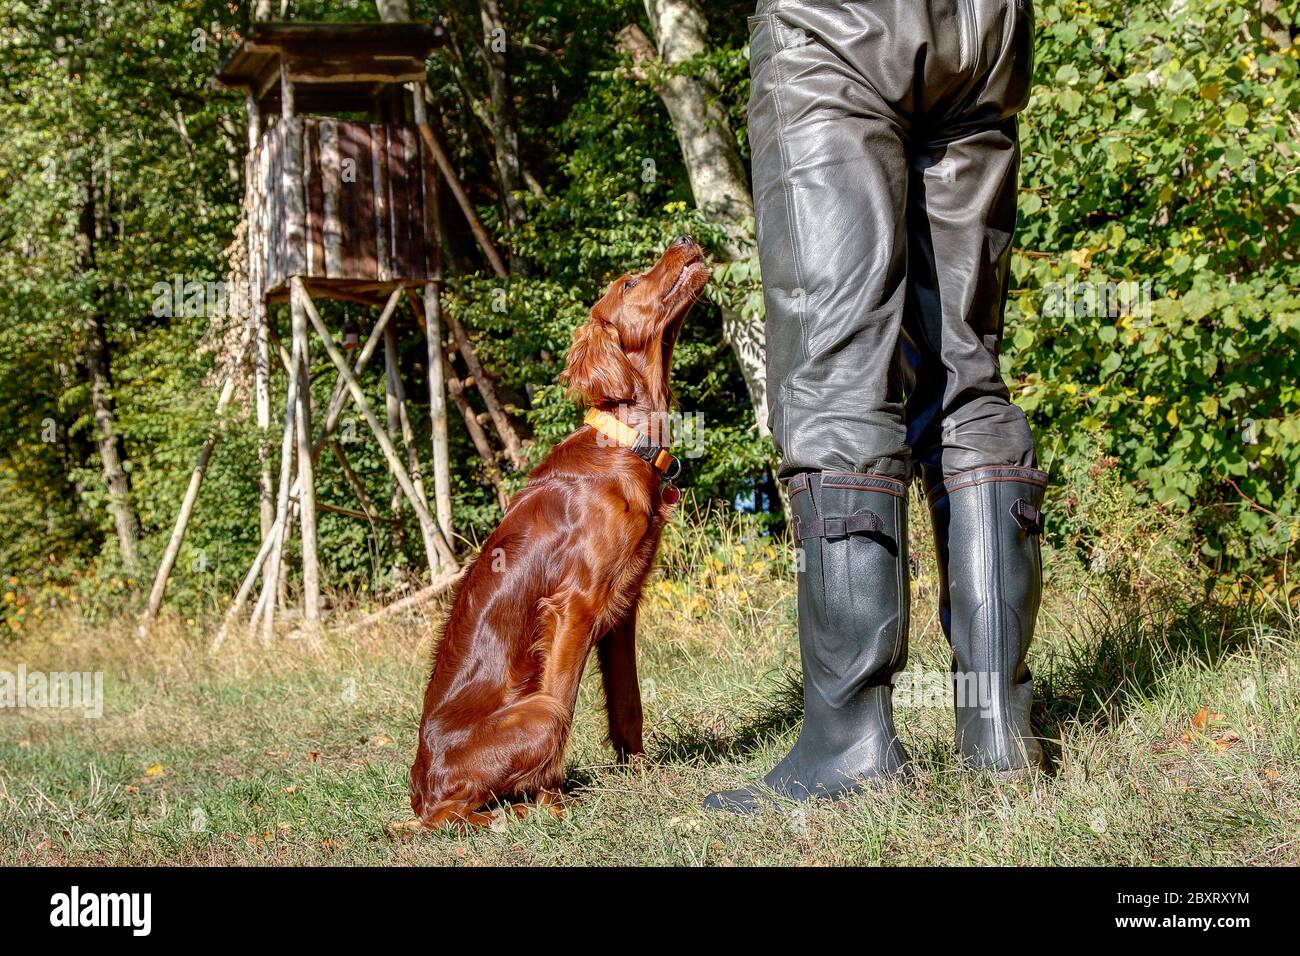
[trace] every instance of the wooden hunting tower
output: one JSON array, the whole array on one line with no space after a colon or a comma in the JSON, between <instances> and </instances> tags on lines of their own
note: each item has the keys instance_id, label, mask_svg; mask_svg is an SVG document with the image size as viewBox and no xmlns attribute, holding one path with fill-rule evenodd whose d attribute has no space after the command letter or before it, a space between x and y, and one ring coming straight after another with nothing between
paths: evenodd
<instances>
[{"instance_id":1,"label":"wooden hunting tower","mask_svg":"<svg viewBox=\"0 0 1300 956\"><path fill-rule=\"evenodd\" d=\"M453 548L445 394L449 386L479 452L491 456L481 424L462 393L471 381L477 387L512 463L521 463L518 438L497 401L464 329L451 320L452 343L470 373L460 382L445 351L440 292L443 280L438 197L443 184L455 198L496 275L505 276L505 265L479 222L427 116L425 60L440 41L440 31L428 23L260 23L231 53L216 76L218 84L245 92L248 124L245 203L248 286L245 347L255 353L253 398L263 439L260 450L261 548L227 616L227 625L242 611L260 574L263 585L250 624L271 636L277 603L284 599L283 550L295 521L301 529L303 621L309 637L320 620L316 512L321 509L378 522L393 521L371 503L334 435L349 395L375 435L396 483L394 507L405 497L418 517L434 588L459 570ZM426 332L433 496L427 495L398 365L397 336L391 317L405 297ZM154 584L142 631L156 616L210 457L215 434L203 447ZM349 329L340 350L314 302L331 299L384 306L364 343L350 359L344 350L362 345L358 329ZM316 502L313 473L320 453L328 447L358 499L360 511ZM311 401L308 374L312 329L339 373L322 425ZM288 374L277 486L271 476L269 377L277 364ZM356 381L381 344L385 352L388 423L381 423ZM290 305L292 349L283 348L269 306L282 301ZM229 379L222 388L218 411L228 403L235 389Z\"/></svg>"},{"instance_id":2,"label":"wooden hunting tower","mask_svg":"<svg viewBox=\"0 0 1300 956\"><path fill-rule=\"evenodd\" d=\"M300 276L313 296L383 300L396 284L422 284L440 280L436 212L437 166L416 125L407 122L402 83L419 86L410 111L416 124L423 124L425 60L437 42L433 27L423 24L291 24L261 24L234 52L218 75L220 83L246 90L249 104L251 189L255 213L250 223L257 236L256 259L267 301L288 300L290 277ZM262 130L261 117L273 115L281 119Z\"/></svg>"}]
</instances>

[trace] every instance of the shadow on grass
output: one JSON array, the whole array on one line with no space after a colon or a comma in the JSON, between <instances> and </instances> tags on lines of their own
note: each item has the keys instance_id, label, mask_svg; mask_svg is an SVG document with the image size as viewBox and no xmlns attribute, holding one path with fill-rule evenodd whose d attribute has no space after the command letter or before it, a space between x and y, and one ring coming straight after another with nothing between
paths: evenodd
<instances>
[{"instance_id":1,"label":"shadow on grass","mask_svg":"<svg viewBox=\"0 0 1300 956\"><path fill-rule=\"evenodd\" d=\"M1066 644L1052 648L1045 663L1036 668L1034 722L1047 740L1059 740L1062 724L1078 723L1100 730L1120 722L1133 707L1158 695L1172 673L1195 661L1215 669L1228 656L1252 644L1255 625L1270 614L1257 603L1228 604L1210 599L1199 601L1163 600L1142 605L1137 602L1117 602L1109 596L1092 595L1087 608L1078 617L1078 630Z\"/></svg>"},{"instance_id":2,"label":"shadow on grass","mask_svg":"<svg viewBox=\"0 0 1300 956\"><path fill-rule=\"evenodd\" d=\"M801 678L797 672L787 672L771 679L771 690L747 704L738 704L739 712L710 724L686 722L673 718L649 735L648 748L656 761L699 761L712 762L750 754L766 740L786 732L797 725L802 717L803 705Z\"/></svg>"},{"instance_id":3,"label":"shadow on grass","mask_svg":"<svg viewBox=\"0 0 1300 956\"><path fill-rule=\"evenodd\" d=\"M1054 763L1063 725L1076 722L1100 731L1123 720L1131 708L1155 697L1171 674L1192 660L1215 668L1228 656L1252 644L1253 626L1272 616L1256 603L1229 604L1210 600L1146 602L1116 600L1113 595L1094 595L1078 620L1076 633L1062 646L1054 646L1036 668L1033 725ZM802 715L801 675L794 670L773 678L773 689L735 715L710 723L673 720L650 735L649 748L657 761L717 762L750 754L769 739L797 727ZM938 767L949 763L937 750L933 755Z\"/></svg>"}]
</instances>

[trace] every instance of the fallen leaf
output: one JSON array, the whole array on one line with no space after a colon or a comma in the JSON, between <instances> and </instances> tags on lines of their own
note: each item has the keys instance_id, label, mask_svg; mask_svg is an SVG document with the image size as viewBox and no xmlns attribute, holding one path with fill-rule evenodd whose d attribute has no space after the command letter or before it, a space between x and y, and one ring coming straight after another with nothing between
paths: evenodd
<instances>
[{"instance_id":1,"label":"fallen leaf","mask_svg":"<svg viewBox=\"0 0 1300 956\"><path fill-rule=\"evenodd\" d=\"M384 734L380 733L372 737L369 742L372 746L379 748L388 747L393 744L392 738Z\"/></svg>"},{"instance_id":2,"label":"fallen leaf","mask_svg":"<svg viewBox=\"0 0 1300 956\"><path fill-rule=\"evenodd\" d=\"M1206 706L1202 706L1193 718L1192 723L1193 728L1199 730L1203 730L1211 723L1224 717L1222 713L1212 711Z\"/></svg>"},{"instance_id":3,"label":"fallen leaf","mask_svg":"<svg viewBox=\"0 0 1300 956\"><path fill-rule=\"evenodd\" d=\"M296 785L291 785L284 787L282 792L287 795L291 795L296 793L297 789Z\"/></svg>"},{"instance_id":4,"label":"fallen leaf","mask_svg":"<svg viewBox=\"0 0 1300 956\"><path fill-rule=\"evenodd\" d=\"M165 768L160 764L154 764L145 769L145 777L156 777L165 774Z\"/></svg>"},{"instance_id":5,"label":"fallen leaf","mask_svg":"<svg viewBox=\"0 0 1300 956\"><path fill-rule=\"evenodd\" d=\"M1270 767L1265 770L1265 777L1272 782L1277 782L1279 778L1279 773L1276 768Z\"/></svg>"},{"instance_id":6,"label":"fallen leaf","mask_svg":"<svg viewBox=\"0 0 1300 956\"><path fill-rule=\"evenodd\" d=\"M139 788L133 785L129 785L125 787L125 792L128 794L139 794Z\"/></svg>"},{"instance_id":7,"label":"fallen leaf","mask_svg":"<svg viewBox=\"0 0 1300 956\"><path fill-rule=\"evenodd\" d=\"M311 762L319 762L321 756L321 752L317 751L308 751L307 754L308 760Z\"/></svg>"},{"instance_id":8,"label":"fallen leaf","mask_svg":"<svg viewBox=\"0 0 1300 956\"><path fill-rule=\"evenodd\" d=\"M1229 749L1242 739L1235 731L1230 729L1217 736L1214 742L1215 746L1221 750L1225 750Z\"/></svg>"}]
</instances>

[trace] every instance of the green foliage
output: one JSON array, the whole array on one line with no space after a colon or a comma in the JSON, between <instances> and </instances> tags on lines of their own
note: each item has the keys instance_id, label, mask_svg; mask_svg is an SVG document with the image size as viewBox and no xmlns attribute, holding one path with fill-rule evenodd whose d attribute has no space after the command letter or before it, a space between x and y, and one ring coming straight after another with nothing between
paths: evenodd
<instances>
[{"instance_id":1,"label":"green foliage","mask_svg":"<svg viewBox=\"0 0 1300 956\"><path fill-rule=\"evenodd\" d=\"M221 251L229 241L240 193L237 126L229 136L219 125L231 106L209 96L203 85L218 61L219 36L232 10L217 2L95 4L70 0L0 3L3 55L0 66L0 185L0 364L0 525L0 565L22 588L71 587L87 567L100 566L102 579L96 593L116 593L133 587L114 567L111 518L105 507L85 370L86 324L93 315L102 319L113 359L114 393L140 510L148 516L174 507L204 425L206 396L196 388L208 372L211 358L196 347L206 331L206 319L158 319L150 314L150 288L176 274L207 282L222 278ZM83 212L93 220L93 260L77 244Z\"/></svg>"},{"instance_id":2,"label":"green foliage","mask_svg":"<svg viewBox=\"0 0 1300 956\"><path fill-rule=\"evenodd\" d=\"M543 199L529 196L529 222L512 243L515 259L527 263L527 272L506 282L478 277L456 278L447 308L479 333L478 348L499 382L528 399L528 420L534 431L533 455L537 458L578 423L580 412L555 384L574 328L586 321L589 308L615 276L644 267L676 236L687 232L707 244L718 240L714 231L693 208L676 138L667 122L646 122L648 116L662 116L655 92L615 67L585 76L586 90L551 133L560 151L555 189ZM706 300L689 317L674 355L674 382L682 415L703 415L702 446L686 449L687 479L700 499L714 498L730 503L739 495L752 493L753 480L767 467L770 448L756 438L743 380L721 335L720 313ZM722 274L705 294L709 298L731 297L756 287L753 275ZM494 523L495 510L483 516Z\"/></svg>"},{"instance_id":3,"label":"green foliage","mask_svg":"<svg viewBox=\"0 0 1300 956\"><path fill-rule=\"evenodd\" d=\"M1193 0L1184 4L1098 1L1039 3L1036 86L1022 125L1024 159L1016 280L1004 367L1017 384L1017 399L1034 417L1048 461L1097 443L1114 456L1134 495L1187 514L1186 527L1204 555L1226 570L1282 558L1300 533L1293 490L1300 485L1300 270L1295 260L1299 190L1294 158L1300 90L1295 47L1281 51L1260 28L1259 5L1226 0ZM1295 4L1286 4L1278 15L1293 24Z\"/></svg>"},{"instance_id":4,"label":"green foliage","mask_svg":"<svg viewBox=\"0 0 1300 956\"><path fill-rule=\"evenodd\" d=\"M1043 462L1060 473L1060 526L1085 543L1089 532L1070 525L1081 478L1097 460L1110 460L1105 493L1162 505L1169 535L1227 573L1275 571L1296 540L1300 459L1300 311L1295 154L1300 89L1295 48L1278 49L1300 5L1286 0L1268 23L1244 0L1190 0L1186 3L1038 0L1037 83L1023 122L1021 216L1003 367L1039 433ZM229 593L257 548L257 436L242 392L224 423L214 421L215 362L226 328L208 315L152 315L155 282L223 280L242 193L243 101L208 86L208 79L250 18L248 2L115 0L0 0L0 362L0 570L16 597L0 607L0 627L14 628L53 599L136 602L140 583L120 569L96 446L84 357L87 318L102 319L112 356L113 396L141 525L144 572L155 567L199 445L214 426L222 435L170 589L176 605L194 610ZM618 30L645 17L637 0L518 0L503 4L510 34L510 78L522 149L528 222L514 234L506 227L484 110L488 99L476 2L413 3L416 18L444 15L450 42L429 58L429 83L450 152L484 221L516 265L508 283L492 278L453 208L445 210L451 280L444 306L467 327L502 395L529 436L532 461L577 423L579 411L555 383L573 330L615 274L640 268L679 232L718 241L694 208L679 146L663 105L617 49ZM718 301L760 315L758 264L752 259L722 267L682 333L673 376L684 415L703 415L704 441L686 462L695 500L716 509L747 500L767 477L771 446L757 439L742 378L722 334ZM358 596L404 581L424 565L411 513L403 508L396 526L323 513L320 528L328 583ZM747 15L752 2L708 5L712 50L680 69L709 77L746 157ZM493 488L455 412L451 435L458 531L473 544L500 516ZM427 436L423 342L409 315L401 314L402 361L416 432ZM393 485L362 423L346 452L371 497L386 512ZM296 5L300 18L375 19L370 0ZM321 501L355 503L328 453L320 461ZM78 259L79 221L87 195L96 198L94 264ZM316 350L314 401L325 403L334 372ZM327 322L351 315L369 329L373 312L330 303ZM383 386L371 374L365 388L379 401Z\"/></svg>"}]
</instances>

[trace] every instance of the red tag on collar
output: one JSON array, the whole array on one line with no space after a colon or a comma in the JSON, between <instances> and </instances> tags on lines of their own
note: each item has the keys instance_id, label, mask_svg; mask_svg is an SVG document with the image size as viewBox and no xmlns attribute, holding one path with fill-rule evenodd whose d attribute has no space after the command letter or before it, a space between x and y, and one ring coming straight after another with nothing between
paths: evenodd
<instances>
[{"instance_id":1,"label":"red tag on collar","mask_svg":"<svg viewBox=\"0 0 1300 956\"><path fill-rule=\"evenodd\" d=\"M670 505L674 505L680 500L681 494L680 489L671 483L666 483L661 490L661 497L663 502Z\"/></svg>"}]
</instances>

